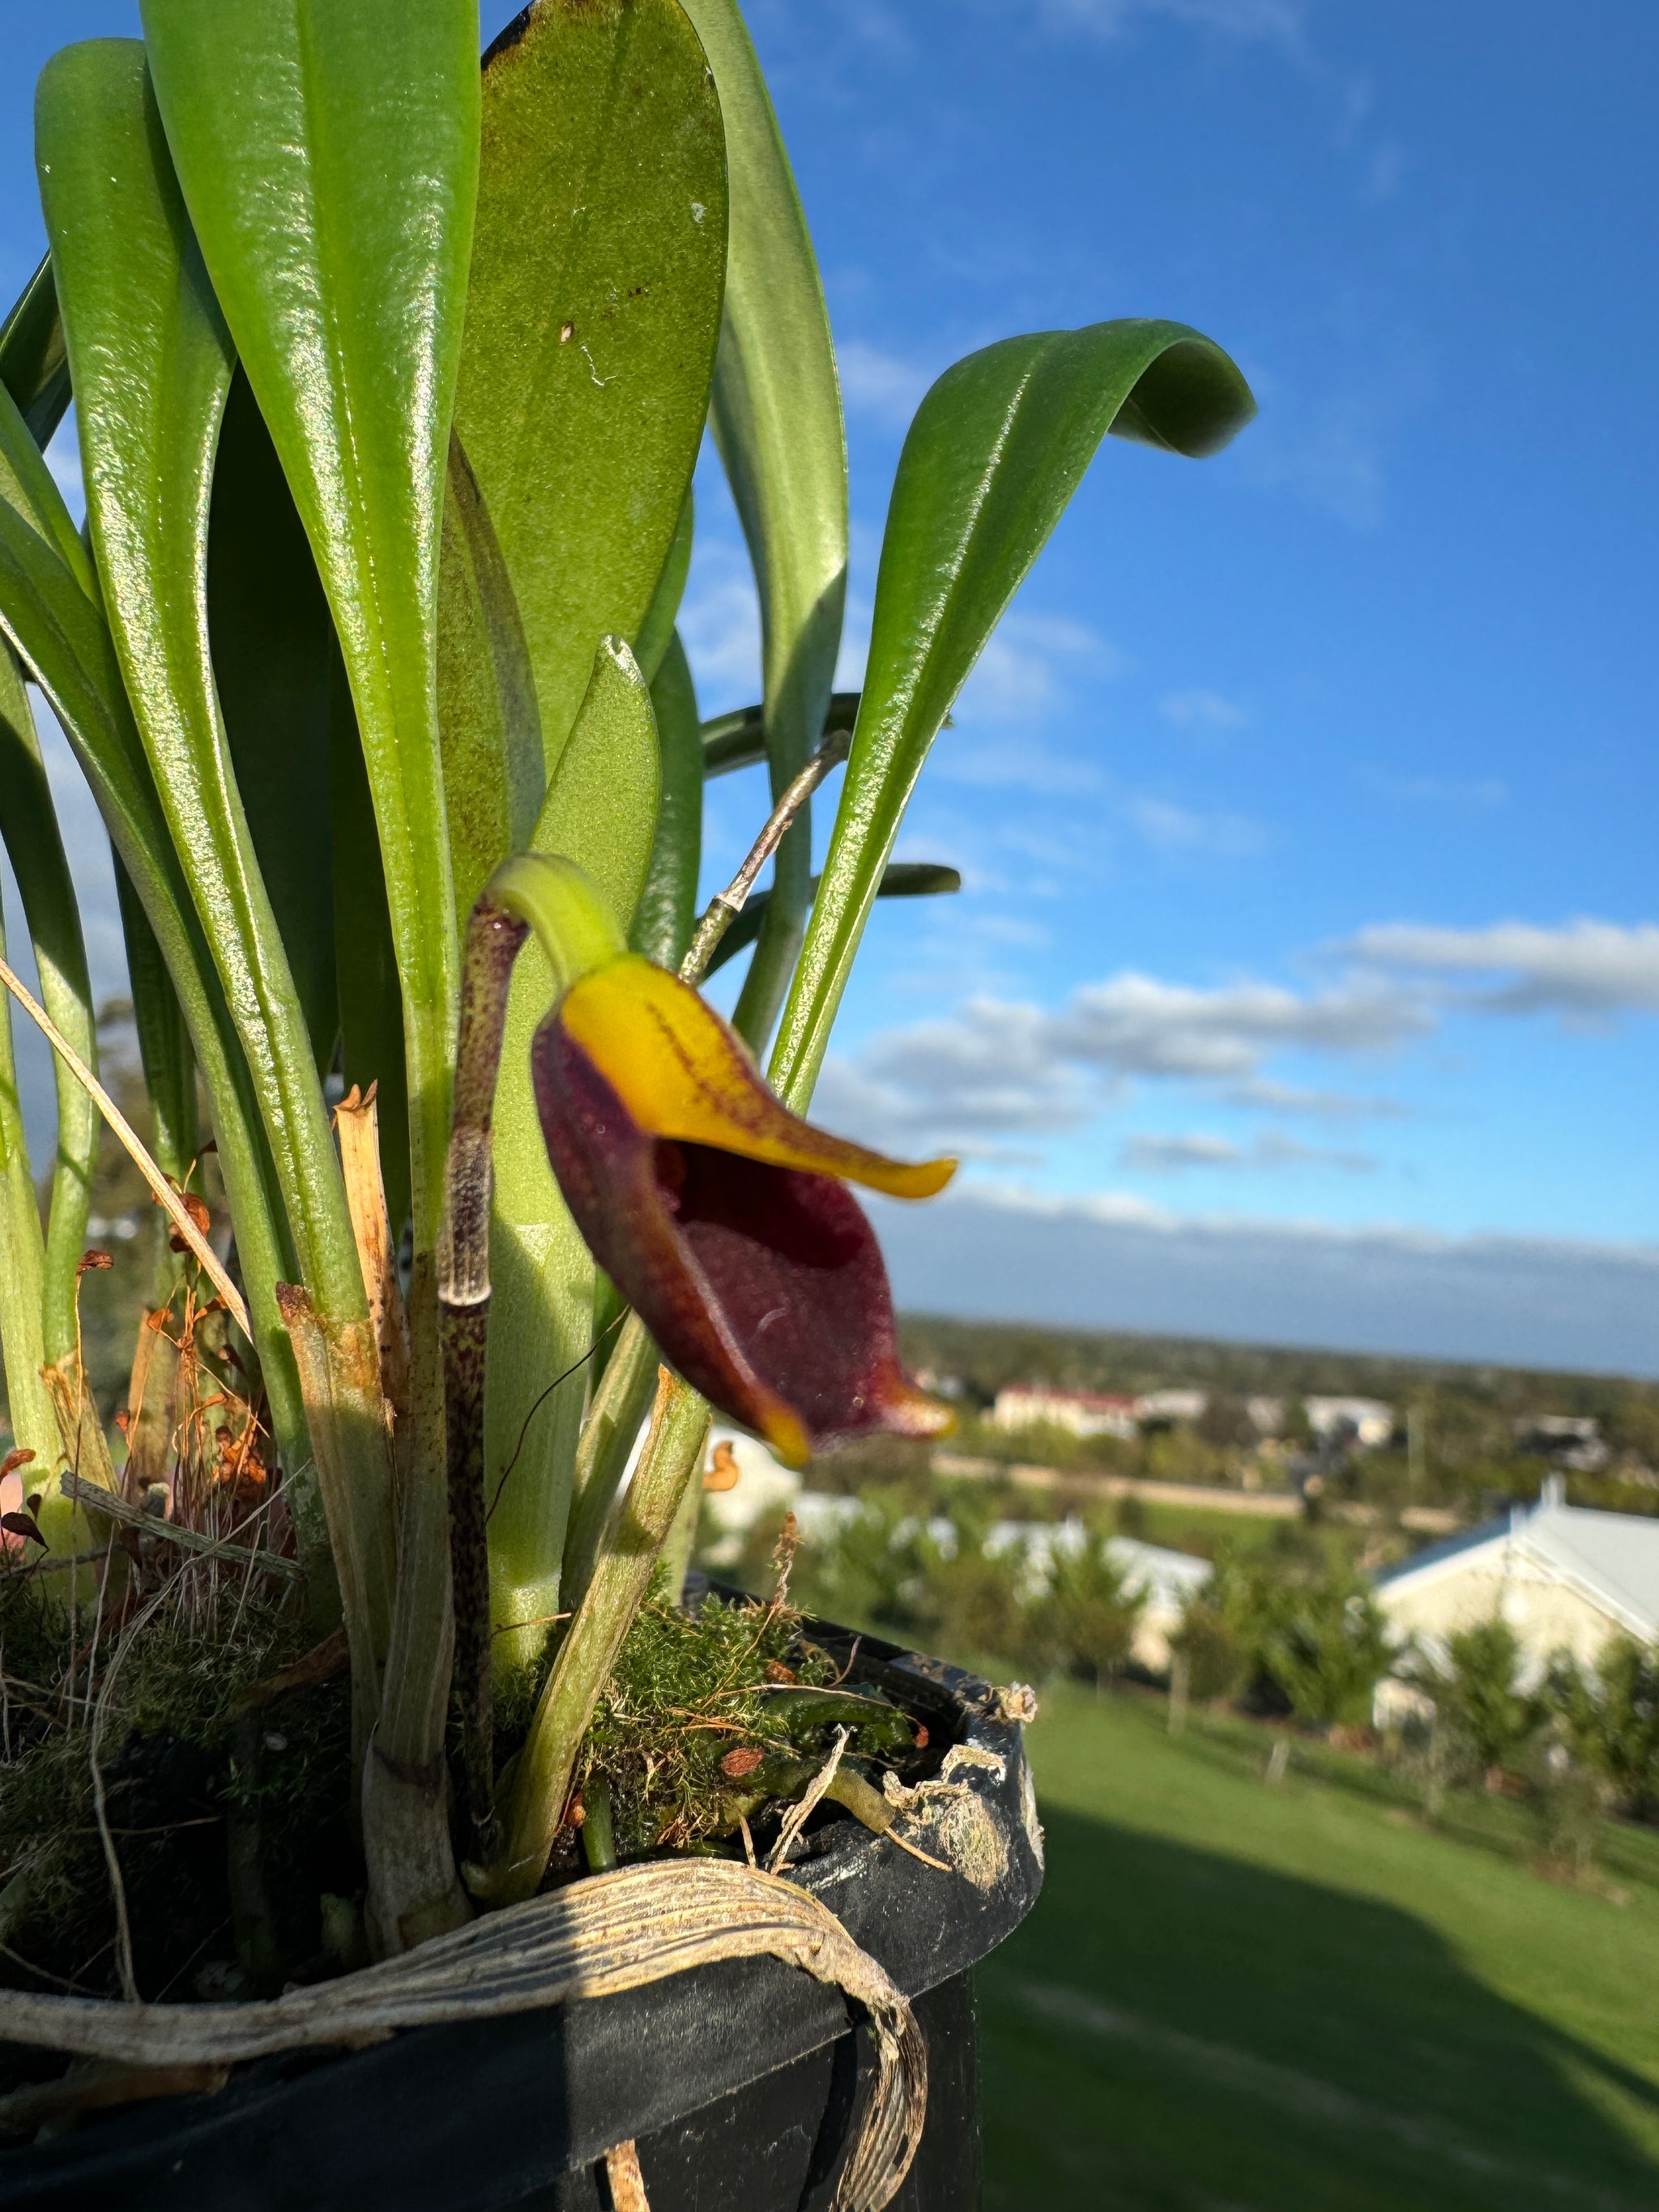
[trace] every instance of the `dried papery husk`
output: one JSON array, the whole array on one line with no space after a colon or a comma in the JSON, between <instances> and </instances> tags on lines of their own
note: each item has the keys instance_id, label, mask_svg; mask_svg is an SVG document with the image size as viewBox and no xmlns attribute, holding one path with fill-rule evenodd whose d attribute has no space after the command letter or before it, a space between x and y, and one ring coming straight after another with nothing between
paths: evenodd
<instances>
[{"instance_id":1,"label":"dried papery husk","mask_svg":"<svg viewBox=\"0 0 1659 2212\"><path fill-rule=\"evenodd\" d=\"M0 1990L0 2039L147 2069L224 2066L294 2049L368 2045L407 2027L515 2014L575 1999L613 1996L726 1958L770 1954L843 1991L866 2010L876 2048L878 2074L835 2197L832 2212L880 2212L901 2187L921 2137L927 2099L927 2047L904 1996L821 1902L787 1881L726 1861L684 1859L623 1868L501 1911L348 1978L264 2002L206 2006L149 2005Z\"/></svg>"}]
</instances>

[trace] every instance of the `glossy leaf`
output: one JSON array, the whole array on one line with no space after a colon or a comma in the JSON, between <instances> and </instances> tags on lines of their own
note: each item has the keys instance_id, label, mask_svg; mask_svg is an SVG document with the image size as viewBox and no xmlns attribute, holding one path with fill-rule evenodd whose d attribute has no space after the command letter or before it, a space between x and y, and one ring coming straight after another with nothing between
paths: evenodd
<instances>
[{"instance_id":1,"label":"glossy leaf","mask_svg":"<svg viewBox=\"0 0 1659 2212\"><path fill-rule=\"evenodd\" d=\"M182 1186L191 1171L199 1148L195 1060L182 1006L143 906L118 854L114 864L134 1021L152 1117L149 1149L164 1172Z\"/></svg>"},{"instance_id":2,"label":"glossy leaf","mask_svg":"<svg viewBox=\"0 0 1659 2212\"><path fill-rule=\"evenodd\" d=\"M246 376L238 372L230 387L214 467L207 568L208 611L213 671L239 793L319 1070L331 1066L338 1023L333 939L331 843L329 824L329 691L336 646L331 622L301 524Z\"/></svg>"},{"instance_id":3,"label":"glossy leaf","mask_svg":"<svg viewBox=\"0 0 1659 2212\"><path fill-rule=\"evenodd\" d=\"M492 1614L498 1628L544 1621L556 1609L574 1443L589 1379L582 1363L593 1346L594 1264L560 1196L548 1162L531 1085L531 1039L554 998L554 980L542 950L532 939L518 956L510 997L494 1115L495 1202L490 1243L491 1302L486 1376L486 1498L496 1500L489 1528ZM530 849L575 860L622 925L634 912L647 875L660 786L657 741L648 692L628 647L607 638L595 658L587 694L547 793ZM546 1640L545 1625L496 1638L495 1663L508 1669L529 1663ZM574 1368L570 1379L547 1395L557 1378Z\"/></svg>"},{"instance_id":4,"label":"glossy leaf","mask_svg":"<svg viewBox=\"0 0 1659 2212\"><path fill-rule=\"evenodd\" d=\"M22 515L52 547L86 592L95 599L99 592L90 556L66 507L39 445L14 401L0 408L0 497Z\"/></svg>"},{"instance_id":5,"label":"glossy leaf","mask_svg":"<svg viewBox=\"0 0 1659 2212\"><path fill-rule=\"evenodd\" d=\"M10 394L35 442L45 450L71 400L69 369L49 256L42 260L0 328L0 380Z\"/></svg>"},{"instance_id":6,"label":"glossy leaf","mask_svg":"<svg viewBox=\"0 0 1659 2212\"><path fill-rule=\"evenodd\" d=\"M534 680L518 604L487 507L458 434L451 434L440 577L437 678L446 794L458 927L464 930L467 915L492 871L509 854L526 848L544 793L544 768Z\"/></svg>"},{"instance_id":7,"label":"glossy leaf","mask_svg":"<svg viewBox=\"0 0 1659 2212\"><path fill-rule=\"evenodd\" d=\"M726 255L726 166L720 112L701 49L677 0L588 0L578 8L543 0L505 30L485 57L480 194L456 421L513 576L530 647L550 778L585 695L599 638L640 635L676 534L701 439L718 335Z\"/></svg>"},{"instance_id":8,"label":"glossy leaf","mask_svg":"<svg viewBox=\"0 0 1659 2212\"><path fill-rule=\"evenodd\" d=\"M343 1189L307 1030L235 781L213 679L207 615L207 547L215 448L234 363L228 336L206 281L169 160L139 44L101 40L62 50L43 70L36 100L37 162L75 387L88 518L118 659L173 843L215 958L255 1089L303 1281L325 1315L350 1319L367 1310Z\"/></svg>"},{"instance_id":9,"label":"glossy leaf","mask_svg":"<svg viewBox=\"0 0 1659 2212\"><path fill-rule=\"evenodd\" d=\"M16 881L36 960L42 1004L70 1044L95 1071L98 1060L95 1018L79 909L21 672L9 648L0 644L0 831ZM98 1111L79 1081L53 1054L58 1125L42 1291L45 1358L58 1366L77 1358L76 1292L101 1131Z\"/></svg>"},{"instance_id":10,"label":"glossy leaf","mask_svg":"<svg viewBox=\"0 0 1659 2212\"><path fill-rule=\"evenodd\" d=\"M689 574L695 538L695 500L693 485L688 483L679 518L652 599L635 641L635 658L647 682L653 684L673 635Z\"/></svg>"},{"instance_id":11,"label":"glossy leaf","mask_svg":"<svg viewBox=\"0 0 1659 2212\"><path fill-rule=\"evenodd\" d=\"M735 0L685 0L714 74L726 126L732 202L726 302L714 397L713 428L750 545L762 606L766 722L772 787L775 798L802 766L823 727L842 632L848 552L847 464L839 387L822 286L790 167L761 71ZM777 854L766 925L736 1012L736 1024L758 1050L771 1030L798 950L809 896L811 823L805 809Z\"/></svg>"},{"instance_id":12,"label":"glossy leaf","mask_svg":"<svg viewBox=\"0 0 1659 2212\"><path fill-rule=\"evenodd\" d=\"M137 890L183 1005L210 1097L221 1164L238 1230L238 1249L280 1443L297 1464L305 1455L306 1427L295 1375L275 1301L275 1282L294 1273L294 1260L249 1079L217 974L171 843L130 709L105 618L56 552L8 501L0 497L0 625L69 737L118 854ZM8 395L0 395L0 416L15 410Z\"/></svg>"},{"instance_id":13,"label":"glossy leaf","mask_svg":"<svg viewBox=\"0 0 1659 2212\"><path fill-rule=\"evenodd\" d=\"M160 112L213 287L288 477L331 604L349 681L374 799L404 1006L417 1249L431 1249L441 1214L457 957L435 700L436 594L444 471L476 195L478 90L476 7L467 0L143 0L142 18Z\"/></svg>"},{"instance_id":14,"label":"glossy leaf","mask_svg":"<svg viewBox=\"0 0 1659 2212\"><path fill-rule=\"evenodd\" d=\"M678 969L695 928L701 860L704 776L702 738L692 672L678 632L674 632L650 690L661 763L661 785L655 832L646 880L634 915L629 940L633 947L665 968Z\"/></svg>"},{"instance_id":15,"label":"glossy leaf","mask_svg":"<svg viewBox=\"0 0 1659 2212\"><path fill-rule=\"evenodd\" d=\"M331 686L331 845L334 878L334 941L343 1083L364 1091L376 1085L382 1177L393 1239L400 1239L411 1212L410 1118L398 960L374 805L347 678L337 658Z\"/></svg>"},{"instance_id":16,"label":"glossy leaf","mask_svg":"<svg viewBox=\"0 0 1659 2212\"><path fill-rule=\"evenodd\" d=\"M968 357L944 374L925 398L905 441L891 499L878 573L872 641L855 733L823 875L769 1072L781 1096L799 1110L810 1097L855 951L917 775L961 685L1108 431L1194 458L1218 451L1253 416L1255 404L1237 368L1212 343L1180 324L1135 319L1008 339Z\"/></svg>"},{"instance_id":17,"label":"glossy leaf","mask_svg":"<svg viewBox=\"0 0 1659 2212\"><path fill-rule=\"evenodd\" d=\"M43 1329L45 1254L37 1195L30 1164L15 1061L13 1004L8 994L0 1013L0 1354L3 1355L8 1411L13 1446L33 1451L37 1469L48 1471L58 1460L60 1447L57 1420L41 1374L48 1358ZM20 756L27 762L30 750L22 731L33 736L32 720L21 675L9 647L0 647L0 789L15 775ZM4 951L3 925L0 923L0 952Z\"/></svg>"},{"instance_id":18,"label":"glossy leaf","mask_svg":"<svg viewBox=\"0 0 1659 2212\"><path fill-rule=\"evenodd\" d=\"M888 862L876 893L878 898L911 898L954 894L961 890L960 872L945 864ZM752 894L719 942L706 974L712 975L755 940L759 933L769 893L763 890Z\"/></svg>"},{"instance_id":19,"label":"glossy leaf","mask_svg":"<svg viewBox=\"0 0 1659 2212\"><path fill-rule=\"evenodd\" d=\"M764 707L757 704L730 711L702 723L702 736L705 777L713 778L759 763L766 759L766 725ZM855 725L860 694L855 692L832 693L821 735L849 733Z\"/></svg>"}]
</instances>

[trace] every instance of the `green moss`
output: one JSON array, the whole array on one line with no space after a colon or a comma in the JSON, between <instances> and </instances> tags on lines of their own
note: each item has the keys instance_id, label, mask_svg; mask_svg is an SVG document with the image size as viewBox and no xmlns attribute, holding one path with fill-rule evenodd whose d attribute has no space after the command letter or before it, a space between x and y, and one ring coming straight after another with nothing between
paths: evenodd
<instances>
[{"instance_id":1,"label":"green moss","mask_svg":"<svg viewBox=\"0 0 1659 2212\"><path fill-rule=\"evenodd\" d=\"M824 1762L840 1725L849 1729L844 1759L908 1768L917 1754L908 1718L866 1692L837 1692L838 1669L828 1654L802 1638L800 1617L792 1608L708 1600L694 1617L653 1601L641 1610L594 1717L579 1771L579 1794L600 1779L609 1787L617 1853L623 1860L659 1850L695 1848L734 1831L738 1813L757 1814L769 1797L792 1797Z\"/></svg>"},{"instance_id":2,"label":"green moss","mask_svg":"<svg viewBox=\"0 0 1659 2212\"><path fill-rule=\"evenodd\" d=\"M107 1823L119 1865L141 1991L155 1998L203 1960L234 1960L247 1902L231 1896L226 1840L233 1825L258 1822L269 1911L288 1958L297 1963L319 1949L319 1893L356 1886L345 1823L350 1775L349 1692L343 1680L286 1694L258 1710L257 1725L237 1724L246 1691L296 1656L308 1640L291 1608L228 1589L204 1606L165 1609L121 1645L118 1631L103 1625L94 1686L103 1684L97 1753ZM0 1589L0 1661L5 1677L9 1754L0 1759L0 1884L23 1878L4 1918L7 1978L32 1967L99 1993L114 1987L115 1902L94 1799L92 1711L85 1701L90 1620L76 1623L81 1650L71 1682L68 1623L21 1581Z\"/></svg>"}]
</instances>

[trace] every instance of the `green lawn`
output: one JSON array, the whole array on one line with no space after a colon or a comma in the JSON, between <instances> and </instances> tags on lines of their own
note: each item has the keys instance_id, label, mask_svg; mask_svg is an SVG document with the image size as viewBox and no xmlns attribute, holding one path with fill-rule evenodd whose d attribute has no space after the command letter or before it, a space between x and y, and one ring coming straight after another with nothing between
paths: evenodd
<instances>
[{"instance_id":1,"label":"green lawn","mask_svg":"<svg viewBox=\"0 0 1659 2212\"><path fill-rule=\"evenodd\" d=\"M1158 1698L1052 1692L1030 1739L1048 1839L1048 1887L1031 1919L980 1972L988 2212L1531 2212L1531 2207L1632 2212L1659 2203L1659 1833L1607 1829L1601 1893L1561 1886L1531 1870L1533 1833L1526 1808L1492 1800L1454 1804L1449 1833L1423 1830L1387 1779L1358 1759L1301 1750L1282 1784L1263 1779L1271 1734L1237 1721L1201 1721L1172 1741Z\"/></svg>"}]
</instances>

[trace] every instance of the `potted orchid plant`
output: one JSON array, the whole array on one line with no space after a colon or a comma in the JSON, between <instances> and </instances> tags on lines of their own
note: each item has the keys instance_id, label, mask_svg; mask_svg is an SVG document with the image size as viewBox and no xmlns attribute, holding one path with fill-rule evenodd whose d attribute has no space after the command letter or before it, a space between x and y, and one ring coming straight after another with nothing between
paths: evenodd
<instances>
[{"instance_id":1,"label":"potted orchid plant","mask_svg":"<svg viewBox=\"0 0 1659 2212\"><path fill-rule=\"evenodd\" d=\"M0 816L40 975L40 1002L3 977L55 1048L59 1137L44 1231L0 1032L0 1322L14 1447L5 1466L0 1663L9 1692L0 1796L0 2037L37 2055L0 2098L0 2174L46 2203L85 2142L169 2159L256 2062L477 2013L491 2022L759 1950L841 1980L876 2022L890 2137L848 2152L837 2203L887 2202L916 2153L926 2038L907 2005L950 1968L894 1969L879 1911L853 1923L782 1876L811 1815L921 1883L903 1913L939 1926L962 1913L945 1885L1037 1849L1012 1704L873 1646L860 1659L771 1605L681 1604L712 1407L794 1462L868 1433L939 1434L948 1417L902 1374L884 1266L854 1186L924 1200L952 1164L893 1163L804 1118L874 900L955 887L952 872L892 860L907 803L957 690L1107 432L1194 457L1218 449L1253 412L1233 363L1184 325L1136 319L1006 339L956 364L921 402L893 487L861 694L833 695L848 561L847 466L835 357L809 234L736 0L536 0L480 58L475 0L142 0L143 38L69 46L41 76L35 145L50 253L0 331ZM30 712L33 689L64 729L114 847L147 1106L139 1133L101 1085L81 921ZM709 425L749 542L763 623L763 699L706 723L675 623L693 545L692 471ZM106 1425L85 1376L77 1320L94 1164L107 1122L149 1178L162 1230L126 1403ZM705 781L764 760L773 805L738 879L698 914ZM619 2089L615 2110L566 2128L568 2171L603 2148L615 2202L644 2202L641 2114ZM797 2021L726 2080L692 2064L656 2126L833 2042L844 2013L812 2042ZM221 1985L204 1986L176 1891L186 1856L227 1914ZM72 398L88 504L77 530L42 455ZM461 2203L514 2202L498 2147L474 2142ZM698 993L712 963L748 957L731 1024ZM811 867L811 797L845 763L825 859ZM52 1937L91 1911L109 1937L85 1967ZM318 2122L317 2088L281 2108L289 2145ZM94 2106L124 2117L36 2144ZM296 1867L311 1933L281 1899Z\"/></svg>"}]
</instances>

